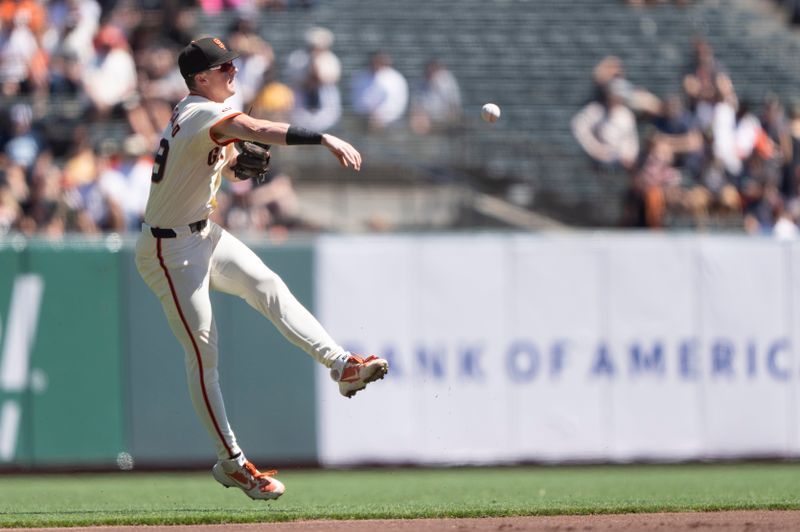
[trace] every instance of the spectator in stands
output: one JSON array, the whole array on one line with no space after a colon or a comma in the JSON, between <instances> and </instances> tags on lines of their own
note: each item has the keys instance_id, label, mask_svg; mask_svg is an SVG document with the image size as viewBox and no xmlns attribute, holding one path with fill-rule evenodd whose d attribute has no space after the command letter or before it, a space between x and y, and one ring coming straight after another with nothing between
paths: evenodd
<instances>
[{"instance_id":1,"label":"spectator in stands","mask_svg":"<svg viewBox=\"0 0 800 532\"><path fill-rule=\"evenodd\" d=\"M42 148L42 142L39 134L33 130L33 112L30 104L18 103L12 106L9 112L12 136L5 145L4 151L12 163L18 165L26 171L32 167Z\"/></svg>"},{"instance_id":2,"label":"spectator in stands","mask_svg":"<svg viewBox=\"0 0 800 532\"><path fill-rule=\"evenodd\" d=\"M718 74L716 82L715 102L710 126L711 126L712 151L714 158L721 162L729 180L737 184L743 171L742 150L748 148L745 144L747 140L746 130L751 128L752 122L750 113L740 113L738 118L739 102L731 81L727 75ZM740 133L736 134L739 128Z\"/></svg>"},{"instance_id":3,"label":"spectator in stands","mask_svg":"<svg viewBox=\"0 0 800 532\"><path fill-rule=\"evenodd\" d=\"M142 28L144 20L142 10L146 9L145 4L150 0L114 0L113 3L104 5L105 9L103 20L105 25L109 25L119 29L126 38L126 42L129 49L134 50L130 37L136 32L138 28ZM162 7L157 3L155 7Z\"/></svg>"},{"instance_id":4,"label":"spectator in stands","mask_svg":"<svg viewBox=\"0 0 800 532\"><path fill-rule=\"evenodd\" d=\"M109 198L110 202L119 207L124 218L124 228L130 231L135 231L140 229L149 192L151 180L153 159L149 152L149 145L144 137L135 134L127 137L123 143L122 150L118 153L112 153L107 159L105 168L100 169L98 181L104 194Z\"/></svg>"},{"instance_id":5,"label":"spectator in stands","mask_svg":"<svg viewBox=\"0 0 800 532\"><path fill-rule=\"evenodd\" d=\"M712 82L720 74L728 74L725 66L719 61L711 44L705 39L699 36L695 36L692 40L692 52L688 69L685 75L694 75L695 77L707 79Z\"/></svg>"},{"instance_id":6,"label":"spectator in stands","mask_svg":"<svg viewBox=\"0 0 800 532\"><path fill-rule=\"evenodd\" d=\"M41 34L44 31L46 22L46 12L43 6L40 2L33 0L2 0L0 3L0 24L13 24L18 17L23 16L32 32L37 35Z\"/></svg>"},{"instance_id":7,"label":"spectator in stands","mask_svg":"<svg viewBox=\"0 0 800 532\"><path fill-rule=\"evenodd\" d=\"M354 110L366 119L368 127L374 131L380 131L398 122L404 116L408 103L408 84L404 76L393 68L390 56L382 52L375 52L370 55L370 68L356 75L352 87L352 98Z\"/></svg>"},{"instance_id":8,"label":"spectator in stands","mask_svg":"<svg viewBox=\"0 0 800 532\"><path fill-rule=\"evenodd\" d=\"M791 24L800 24L800 0L775 0L775 4L776 3L785 10L788 20Z\"/></svg>"},{"instance_id":9,"label":"spectator in stands","mask_svg":"<svg viewBox=\"0 0 800 532\"><path fill-rule=\"evenodd\" d=\"M138 86L139 95L143 100L163 102L170 107L170 117L172 106L185 96L187 92L185 87L178 87L182 80L180 73L174 60L174 51L162 42L155 42L139 51L136 55ZM165 123L161 123L162 128Z\"/></svg>"},{"instance_id":10,"label":"spectator in stands","mask_svg":"<svg viewBox=\"0 0 800 532\"><path fill-rule=\"evenodd\" d=\"M794 104L790 109L788 127L791 145L791 154L785 166L783 182L781 189L783 196L792 200L796 199L800 193L800 105Z\"/></svg>"},{"instance_id":11,"label":"spectator in stands","mask_svg":"<svg viewBox=\"0 0 800 532\"><path fill-rule=\"evenodd\" d=\"M251 116L279 122L290 122L290 114L295 107L294 94L291 88L277 79L276 72L276 66L274 63L264 74L263 84L256 97L253 103L253 110Z\"/></svg>"},{"instance_id":12,"label":"spectator in stands","mask_svg":"<svg viewBox=\"0 0 800 532\"><path fill-rule=\"evenodd\" d=\"M247 181L224 183L220 190L223 194L221 203L219 191L217 197L218 212L213 213L215 216L214 221L229 230L240 233L247 229L251 223L249 208L249 200L248 196L249 192L252 188L252 183Z\"/></svg>"},{"instance_id":13,"label":"spectator in stands","mask_svg":"<svg viewBox=\"0 0 800 532\"><path fill-rule=\"evenodd\" d=\"M188 93L174 59L175 55L174 50L157 41L138 52L137 92L125 102L126 116L132 131L137 134L143 136L150 145L156 146L163 129L171 116L174 105Z\"/></svg>"},{"instance_id":14,"label":"spectator in stands","mask_svg":"<svg viewBox=\"0 0 800 532\"><path fill-rule=\"evenodd\" d=\"M66 95L76 95L82 90L82 67L77 56L63 50L59 50L51 58L49 66L49 92L53 94Z\"/></svg>"},{"instance_id":15,"label":"spectator in stands","mask_svg":"<svg viewBox=\"0 0 800 532\"><path fill-rule=\"evenodd\" d=\"M98 174L96 179L89 187L103 199L102 203L105 211L102 217L98 217L92 212L93 218L97 226L107 230L118 232L123 231L128 227L129 212L133 218L139 217L135 207L132 203L126 210L126 204L129 200L134 201L131 188L125 176L118 167L116 160L121 152L117 141L108 142L109 146L102 148L97 157L98 169ZM92 208L97 206L92 202L87 202ZM84 192L84 198L88 196Z\"/></svg>"},{"instance_id":16,"label":"spectator in stands","mask_svg":"<svg viewBox=\"0 0 800 532\"><path fill-rule=\"evenodd\" d=\"M51 93L75 95L82 91L82 78L84 66L90 63L95 55L93 43L94 36L97 32L101 10L99 4L94 0L61 0L49 2L47 18L51 25L44 31L42 39L44 49L49 57L49 89Z\"/></svg>"},{"instance_id":17,"label":"spectator in stands","mask_svg":"<svg viewBox=\"0 0 800 532\"><path fill-rule=\"evenodd\" d=\"M63 164L63 181L65 187L80 186L93 180L96 174L96 167L95 154L89 134L88 125L83 124L74 130L74 141L69 152L65 155L65 160Z\"/></svg>"},{"instance_id":18,"label":"spectator in stands","mask_svg":"<svg viewBox=\"0 0 800 532\"><path fill-rule=\"evenodd\" d=\"M181 6L179 3L177 6L165 7L160 10L164 19L164 27L162 30L162 35L172 48L184 46L186 42L189 42L199 34L198 23L195 10L190 6Z\"/></svg>"},{"instance_id":19,"label":"spectator in stands","mask_svg":"<svg viewBox=\"0 0 800 532\"><path fill-rule=\"evenodd\" d=\"M686 170L687 174L698 181L705 162L705 149L703 136L693 114L685 107L681 97L677 94L673 94L664 99L662 103L662 111L652 119L652 123L655 128L658 139L669 144L675 157L675 165Z\"/></svg>"},{"instance_id":20,"label":"spectator in stands","mask_svg":"<svg viewBox=\"0 0 800 532\"><path fill-rule=\"evenodd\" d=\"M424 134L434 131L447 131L456 127L460 124L462 116L462 104L460 87L454 75L439 60L433 59L426 63L424 80L413 90L410 122L412 130L419 134Z\"/></svg>"},{"instance_id":21,"label":"spectator in stands","mask_svg":"<svg viewBox=\"0 0 800 532\"><path fill-rule=\"evenodd\" d=\"M776 147L769 138L764 130L758 117L752 112L749 102L742 100L736 111L736 127L735 134L737 154L746 165L748 161L755 157L762 163L775 157L777 152ZM762 172L760 175L766 177L761 167ZM772 179L773 183L778 180ZM745 171L750 170L746 167Z\"/></svg>"},{"instance_id":22,"label":"spectator in stands","mask_svg":"<svg viewBox=\"0 0 800 532\"><path fill-rule=\"evenodd\" d=\"M229 42L231 47L241 54L234 62L238 71L235 81L237 85L236 94L227 102L235 107L244 110L250 106L262 85L264 74L271 67L275 60L274 52L270 44L260 37L256 31L255 20L251 17L240 16L230 29Z\"/></svg>"},{"instance_id":23,"label":"spectator in stands","mask_svg":"<svg viewBox=\"0 0 800 532\"><path fill-rule=\"evenodd\" d=\"M622 79L611 80L606 88L603 102L592 101L584 107L573 117L571 125L574 136L584 150L601 168L612 169L632 169L637 159L639 151L639 141L635 115L624 103L630 99L630 86Z\"/></svg>"},{"instance_id":24,"label":"spectator in stands","mask_svg":"<svg viewBox=\"0 0 800 532\"><path fill-rule=\"evenodd\" d=\"M626 105L635 113L654 115L659 113L661 105L660 100L648 90L634 85L626 78L623 63L619 57L612 55L605 57L595 65L592 75L593 87L593 100L603 103L606 99L610 84L614 82L617 87L623 87L626 94Z\"/></svg>"},{"instance_id":25,"label":"spectator in stands","mask_svg":"<svg viewBox=\"0 0 800 532\"><path fill-rule=\"evenodd\" d=\"M654 137L650 142L643 160L635 172L634 183L635 190L641 194L644 211L644 221L646 226L650 228L663 228L668 210L681 206L683 202L683 196L681 188L681 174L673 165L673 151L669 143L659 137Z\"/></svg>"},{"instance_id":26,"label":"spectator in stands","mask_svg":"<svg viewBox=\"0 0 800 532\"><path fill-rule=\"evenodd\" d=\"M47 13L42 3L35 0L20 0L10 3L16 6L13 17L15 23L26 23L35 40L35 44L29 52L31 54L27 64L27 75L22 87L24 93L30 94L38 98L46 97L49 82L48 73L48 67L49 55L44 46L44 36L47 26Z\"/></svg>"},{"instance_id":27,"label":"spectator in stands","mask_svg":"<svg viewBox=\"0 0 800 532\"><path fill-rule=\"evenodd\" d=\"M26 175L25 170L18 165L14 164L6 158L0 156L0 185L2 185L8 197L6 201L9 206L13 203L22 206L30 197L30 189ZM19 219L15 221L18 223Z\"/></svg>"},{"instance_id":28,"label":"spectator in stands","mask_svg":"<svg viewBox=\"0 0 800 532\"><path fill-rule=\"evenodd\" d=\"M761 129L757 147L760 155L770 155L764 159L764 170L769 181L778 184L784 196L785 178L787 167L793 156L793 150L789 122L783 105L778 95L770 94L765 99L762 112L759 118ZM775 148L770 150L770 146Z\"/></svg>"},{"instance_id":29,"label":"spectator in stands","mask_svg":"<svg viewBox=\"0 0 800 532\"><path fill-rule=\"evenodd\" d=\"M127 100L134 96L137 85L137 75L134 59L130 52L126 38L120 29L114 26L106 24L98 32L94 39L94 46L96 53L94 60L85 67L83 74L83 89L91 103L91 116L105 118L115 114L124 116L122 106Z\"/></svg>"},{"instance_id":30,"label":"spectator in stands","mask_svg":"<svg viewBox=\"0 0 800 532\"><path fill-rule=\"evenodd\" d=\"M625 79L625 74L624 67L620 58L616 56L610 55L601 59L593 68L592 77L594 91L593 98L598 101L603 101L608 85L612 80L620 78Z\"/></svg>"},{"instance_id":31,"label":"spectator in stands","mask_svg":"<svg viewBox=\"0 0 800 532\"><path fill-rule=\"evenodd\" d=\"M783 207L779 188L780 184L775 175L770 175L768 162L775 157L776 148L764 131L759 121L749 109L749 104L745 101L740 103L736 113L735 147L741 160L741 171L733 182L737 185L742 201L742 208L745 215L745 227L749 232L767 233L772 227L776 219L776 212Z\"/></svg>"},{"instance_id":32,"label":"spectator in stands","mask_svg":"<svg viewBox=\"0 0 800 532\"><path fill-rule=\"evenodd\" d=\"M39 52L38 42L30 26L30 11L13 11L11 19L0 22L0 94L7 96L13 96L20 93L24 83L28 81L30 67L32 62Z\"/></svg>"},{"instance_id":33,"label":"spectator in stands","mask_svg":"<svg viewBox=\"0 0 800 532\"><path fill-rule=\"evenodd\" d=\"M150 145L145 138L139 135L133 134L126 138L123 144L122 156L118 169L124 177L126 188L126 195L121 202L126 221L126 225L129 230L136 231L140 230L151 183L153 162L153 155L150 149Z\"/></svg>"},{"instance_id":34,"label":"spectator in stands","mask_svg":"<svg viewBox=\"0 0 800 532\"><path fill-rule=\"evenodd\" d=\"M338 86L341 75L341 65L338 58L331 49L334 41L334 34L325 27L311 27L304 34L305 47L293 51L287 58L287 77L294 94L294 107L289 121L307 128L317 130L327 130L334 126L341 118L341 96Z\"/></svg>"},{"instance_id":35,"label":"spectator in stands","mask_svg":"<svg viewBox=\"0 0 800 532\"><path fill-rule=\"evenodd\" d=\"M254 187L252 181L234 183L230 184L230 205L225 218L227 227L237 232L253 231L262 233L268 231L273 238L282 239L287 230L311 227L301 219L298 198L291 178L285 173L277 171L272 179L267 183Z\"/></svg>"},{"instance_id":36,"label":"spectator in stands","mask_svg":"<svg viewBox=\"0 0 800 532\"><path fill-rule=\"evenodd\" d=\"M55 36L48 39L55 42L49 49L52 55L59 55L75 59L81 68L91 63L95 55L93 40L100 26L101 7L96 0L69 0L67 4L68 8L63 27L59 28L60 32Z\"/></svg>"},{"instance_id":37,"label":"spectator in stands","mask_svg":"<svg viewBox=\"0 0 800 532\"><path fill-rule=\"evenodd\" d=\"M729 80L724 67L717 59L711 46L708 42L700 38L695 38L692 45L693 53L690 59L690 64L683 79L683 88L689 102L689 107L695 116L701 131L708 132L712 126L713 116L718 94L718 83L725 83Z\"/></svg>"},{"instance_id":38,"label":"spectator in stands","mask_svg":"<svg viewBox=\"0 0 800 532\"><path fill-rule=\"evenodd\" d=\"M783 214L784 202L777 185L767 184L755 179L748 179L742 186L741 194L743 199L744 227L747 232L753 234L767 234L771 233L775 224Z\"/></svg>"},{"instance_id":39,"label":"spectator in stands","mask_svg":"<svg viewBox=\"0 0 800 532\"><path fill-rule=\"evenodd\" d=\"M798 218L798 204L796 203L782 203L777 206L774 213L775 221L772 229L772 233L778 240L796 240L800 235L800 228L797 224Z\"/></svg>"},{"instance_id":40,"label":"spectator in stands","mask_svg":"<svg viewBox=\"0 0 800 532\"><path fill-rule=\"evenodd\" d=\"M693 214L698 227L703 227L712 215L719 219L737 218L741 216L742 208L742 199L737 187L732 184L725 170L722 162L709 154L706 159L698 181L698 185L690 190L690 195L687 202Z\"/></svg>"},{"instance_id":41,"label":"spectator in stands","mask_svg":"<svg viewBox=\"0 0 800 532\"><path fill-rule=\"evenodd\" d=\"M5 176L4 172L0 172L0 238L9 233L13 229L15 229L21 216L21 208L15 198L5 180Z\"/></svg>"},{"instance_id":42,"label":"spectator in stands","mask_svg":"<svg viewBox=\"0 0 800 532\"><path fill-rule=\"evenodd\" d=\"M55 164L52 154L48 151L44 151L35 163L30 180L30 192L25 201L21 203L22 211L18 226L21 231L26 234L40 233L50 237L61 237L67 229L66 222L66 206L64 202L62 184L62 170Z\"/></svg>"},{"instance_id":43,"label":"spectator in stands","mask_svg":"<svg viewBox=\"0 0 800 532\"><path fill-rule=\"evenodd\" d=\"M117 152L116 141L109 139L104 139L99 146L96 154L92 153L91 174L83 177L83 182L67 182L71 185L68 190L68 204L71 209L74 223L78 230L83 233L92 234L105 231L122 232L125 228L125 217L122 207L118 201L121 187L120 182L124 179L113 167L111 160L112 155Z\"/></svg>"}]
</instances>

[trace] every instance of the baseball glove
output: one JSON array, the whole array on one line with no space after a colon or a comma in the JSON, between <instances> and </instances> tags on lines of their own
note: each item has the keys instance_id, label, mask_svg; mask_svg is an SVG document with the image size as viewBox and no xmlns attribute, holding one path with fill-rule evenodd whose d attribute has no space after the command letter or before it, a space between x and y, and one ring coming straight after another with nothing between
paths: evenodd
<instances>
[{"instance_id":1,"label":"baseball glove","mask_svg":"<svg viewBox=\"0 0 800 532\"><path fill-rule=\"evenodd\" d=\"M248 141L240 141L235 144L239 152L236 162L231 168L239 180L253 179L257 185L268 181L268 173L270 158L269 145Z\"/></svg>"}]
</instances>

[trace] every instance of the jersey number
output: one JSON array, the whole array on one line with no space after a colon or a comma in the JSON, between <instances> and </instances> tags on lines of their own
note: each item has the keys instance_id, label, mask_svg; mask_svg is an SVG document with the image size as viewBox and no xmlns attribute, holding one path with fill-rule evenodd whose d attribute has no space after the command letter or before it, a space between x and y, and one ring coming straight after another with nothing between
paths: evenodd
<instances>
[{"instance_id":1,"label":"jersey number","mask_svg":"<svg viewBox=\"0 0 800 532\"><path fill-rule=\"evenodd\" d=\"M159 147L155 157L151 179L151 183L158 183L163 179L169 150L169 141L163 137L160 142Z\"/></svg>"},{"instance_id":2,"label":"jersey number","mask_svg":"<svg viewBox=\"0 0 800 532\"><path fill-rule=\"evenodd\" d=\"M151 183L158 183L163 180L167 159L169 152L169 141L163 137L160 142L159 147L155 157L151 179ZM207 159L207 163L210 167L217 161L220 155L221 149L220 147L214 147L209 153Z\"/></svg>"}]
</instances>

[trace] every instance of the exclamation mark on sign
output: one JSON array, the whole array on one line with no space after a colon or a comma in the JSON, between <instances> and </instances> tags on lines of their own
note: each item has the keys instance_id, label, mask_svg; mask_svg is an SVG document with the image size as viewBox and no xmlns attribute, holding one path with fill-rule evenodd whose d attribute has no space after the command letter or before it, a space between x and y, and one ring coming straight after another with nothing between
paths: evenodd
<instances>
[{"instance_id":1,"label":"exclamation mark on sign","mask_svg":"<svg viewBox=\"0 0 800 532\"><path fill-rule=\"evenodd\" d=\"M30 372L30 356L36 333L40 304L44 286L42 278L34 274L17 275L13 288L0 363L0 392L22 393L28 385ZM0 408L0 462L11 461L15 455L21 417L21 409L17 399L7 399Z\"/></svg>"}]
</instances>

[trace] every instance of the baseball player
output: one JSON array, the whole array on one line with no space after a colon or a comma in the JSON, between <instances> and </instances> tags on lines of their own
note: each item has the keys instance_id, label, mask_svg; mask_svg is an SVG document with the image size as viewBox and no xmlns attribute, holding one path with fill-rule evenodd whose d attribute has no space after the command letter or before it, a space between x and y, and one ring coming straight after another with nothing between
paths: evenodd
<instances>
[{"instance_id":1,"label":"baseball player","mask_svg":"<svg viewBox=\"0 0 800 532\"><path fill-rule=\"evenodd\" d=\"M276 499L284 493L285 486L274 477L275 471L261 472L246 459L227 420L218 378L218 349L217 332L209 297L210 289L240 296L266 317L291 341L328 368L343 395L349 397L388 373L388 361L375 356L365 358L345 351L292 295L283 281L237 238L207 219L216 207L215 195L223 179L265 179L271 145L324 145L343 166L360 170L361 155L352 145L339 138L286 124L255 119L224 104L234 92L234 78L237 71L232 62L238 55L217 38L205 38L192 42L180 52L178 63L191 94L177 104L162 137L153 165L152 182L141 234L136 247L136 266L143 279L160 300L171 329L184 348L188 382L193 405L216 445L218 460L212 470L213 478L226 487L239 487L252 499Z\"/></svg>"}]
</instances>

